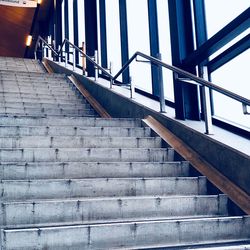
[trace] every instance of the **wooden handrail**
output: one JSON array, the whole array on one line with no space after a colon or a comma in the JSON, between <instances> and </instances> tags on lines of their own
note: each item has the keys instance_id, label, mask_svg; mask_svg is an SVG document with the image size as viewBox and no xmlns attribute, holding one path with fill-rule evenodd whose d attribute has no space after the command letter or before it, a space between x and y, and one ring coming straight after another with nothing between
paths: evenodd
<instances>
[{"instance_id":1,"label":"wooden handrail","mask_svg":"<svg viewBox=\"0 0 250 250\"><path fill-rule=\"evenodd\" d=\"M225 194L243 210L246 214L250 215L250 196L243 190L236 185L214 167L199 155L179 138L171 132L154 118L149 116L142 121L154 131L178 153L203 175L207 177L208 180L212 183Z\"/></svg>"},{"instance_id":2,"label":"wooden handrail","mask_svg":"<svg viewBox=\"0 0 250 250\"><path fill-rule=\"evenodd\" d=\"M86 99L89 103L102 118L113 118L110 115L101 105L84 87L76 78L74 75L72 75L68 77L75 86L79 91Z\"/></svg>"},{"instance_id":3,"label":"wooden handrail","mask_svg":"<svg viewBox=\"0 0 250 250\"><path fill-rule=\"evenodd\" d=\"M53 70L46 60L43 60L42 63L48 73L51 74L55 72Z\"/></svg>"}]
</instances>

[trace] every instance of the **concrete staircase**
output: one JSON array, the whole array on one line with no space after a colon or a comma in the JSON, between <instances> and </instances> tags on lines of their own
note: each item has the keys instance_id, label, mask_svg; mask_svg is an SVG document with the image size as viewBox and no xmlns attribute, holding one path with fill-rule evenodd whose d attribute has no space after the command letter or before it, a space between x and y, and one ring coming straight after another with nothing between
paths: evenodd
<instances>
[{"instance_id":1,"label":"concrete staircase","mask_svg":"<svg viewBox=\"0 0 250 250\"><path fill-rule=\"evenodd\" d=\"M186 249L250 249L250 218L246 216L231 217L228 212L228 198L224 194L208 195L207 182L206 177L193 175L189 163L181 160L173 149L165 147L160 138L154 137L149 128L143 126L139 119L108 119L98 118L95 112L66 79L64 75L46 74L37 62L19 59L18 64L20 68L13 73L12 65L0 72L0 175L1 207L0 214L1 236L1 249L151 249L155 248ZM6 65L1 58L0 65ZM4 59L5 63L11 59Z\"/></svg>"}]
</instances>

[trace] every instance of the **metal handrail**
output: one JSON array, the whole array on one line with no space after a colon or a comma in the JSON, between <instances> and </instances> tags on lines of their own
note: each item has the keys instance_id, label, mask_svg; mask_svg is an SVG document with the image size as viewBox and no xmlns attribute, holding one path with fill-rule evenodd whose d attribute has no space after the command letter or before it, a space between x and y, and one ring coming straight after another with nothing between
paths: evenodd
<instances>
[{"instance_id":1,"label":"metal handrail","mask_svg":"<svg viewBox=\"0 0 250 250\"><path fill-rule=\"evenodd\" d=\"M146 55L146 54L139 52L135 52L134 54L128 61L121 69L113 78L114 81L124 72L137 56L144 57L142 58L146 59L154 64L161 66L170 70L178 74L186 77L197 82L203 86L204 86L216 91L229 97L240 102L245 105L250 106L250 100L246 98L232 92L212 83L194 75L188 72L174 66L170 65L169 65L154 57Z\"/></svg>"},{"instance_id":2,"label":"metal handrail","mask_svg":"<svg viewBox=\"0 0 250 250\"><path fill-rule=\"evenodd\" d=\"M96 71L95 76L95 80L98 76L98 70L101 70L104 74L108 76L110 80L110 88L115 85L115 81L129 66L135 59L140 62L137 58L139 56L147 60L147 62L157 65L160 69L159 74L160 94L159 92L160 108L161 112L165 112L165 101L163 87L161 68L166 68L172 71L176 75L176 79L180 75L194 81L202 86L203 103L204 109L204 114L206 129L206 134L212 134L212 117L211 112L210 99L208 89L211 89L242 103L243 113L246 114L250 114L247 110L247 106L250 106L250 100L214 84L206 79L208 79L207 68L203 66L204 70L204 79L179 68L162 62L160 56L159 59L154 57L150 56L138 51L130 58L118 72L115 76L112 76L110 69L110 73L104 68L98 64L97 59L89 56L85 53L79 48L67 39L64 40L59 51L57 51L50 46L43 38L39 36L35 48L35 54L36 54L38 42L42 41L54 54L56 54L60 59L62 52L69 53L64 51L63 50L64 45L68 44L74 49L83 55L89 61L94 65ZM133 95L134 89L132 85L132 80L129 84L131 92L131 99ZM75 65L75 61L73 61L73 70ZM65 65L67 62L66 57L65 59ZM76 51L73 51L74 56ZM183 81L183 78L178 80Z\"/></svg>"},{"instance_id":3,"label":"metal handrail","mask_svg":"<svg viewBox=\"0 0 250 250\"><path fill-rule=\"evenodd\" d=\"M97 68L100 70L111 79L114 77L105 69L92 59L92 57L91 57L82 51L82 50L72 43L67 39L65 38L63 42L59 51L55 51L41 36L39 36L37 41L37 45L38 44L40 40L46 44L49 48L50 49L58 56L60 56L63 51L63 46L67 44L68 44L73 48L80 53Z\"/></svg>"},{"instance_id":4,"label":"metal handrail","mask_svg":"<svg viewBox=\"0 0 250 250\"><path fill-rule=\"evenodd\" d=\"M59 56L58 52L55 50L53 48L47 41L40 36L39 36L36 43L35 48L35 58L36 56L37 48L40 41L42 41L45 45L46 43L46 45L52 52L58 56Z\"/></svg>"}]
</instances>

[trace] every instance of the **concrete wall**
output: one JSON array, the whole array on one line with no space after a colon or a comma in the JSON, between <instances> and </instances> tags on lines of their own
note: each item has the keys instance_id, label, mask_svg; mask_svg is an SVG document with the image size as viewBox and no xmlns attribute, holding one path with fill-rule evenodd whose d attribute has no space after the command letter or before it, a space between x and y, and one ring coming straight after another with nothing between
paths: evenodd
<instances>
[{"instance_id":1,"label":"concrete wall","mask_svg":"<svg viewBox=\"0 0 250 250\"><path fill-rule=\"evenodd\" d=\"M115 93L104 87L84 77L74 73L76 77L84 86L100 103L111 115L113 117L130 117L143 118L149 114L155 118L170 130L209 162L237 185L243 189L250 195L250 157L217 141L182 124L175 120L166 117L148 108L136 103L132 100ZM72 72L52 62L49 62L52 68L58 73L72 74Z\"/></svg>"}]
</instances>

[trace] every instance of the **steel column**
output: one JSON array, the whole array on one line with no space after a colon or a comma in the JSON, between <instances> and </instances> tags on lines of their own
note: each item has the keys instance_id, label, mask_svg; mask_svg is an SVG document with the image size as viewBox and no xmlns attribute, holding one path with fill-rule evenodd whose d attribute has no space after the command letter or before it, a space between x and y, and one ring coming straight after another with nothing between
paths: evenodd
<instances>
[{"instance_id":1,"label":"steel column","mask_svg":"<svg viewBox=\"0 0 250 250\"><path fill-rule=\"evenodd\" d=\"M100 25L100 34L101 58L101 63L102 67L107 68L108 68L107 55L107 42L106 25L106 9L105 0L99 0L99 7Z\"/></svg>"},{"instance_id":2,"label":"steel column","mask_svg":"<svg viewBox=\"0 0 250 250\"><path fill-rule=\"evenodd\" d=\"M173 65L181 68L191 73L196 74L196 71L194 66L189 67L189 66L184 67L182 62L188 55L194 51L193 36L192 19L191 6L190 1L182 0L168 0L169 6L170 28L171 35L171 39L172 61ZM174 88L176 112L176 118L181 119L190 119L199 120L200 118L199 105L198 90L196 85L192 85L179 82L175 76L174 81Z\"/></svg>"},{"instance_id":3,"label":"steel column","mask_svg":"<svg viewBox=\"0 0 250 250\"><path fill-rule=\"evenodd\" d=\"M64 0L64 26L65 34L65 38L69 39L69 20L68 5L68 0ZM67 58L67 62L69 59L69 46L66 42L65 49L65 62L66 60L66 56Z\"/></svg>"},{"instance_id":4,"label":"steel column","mask_svg":"<svg viewBox=\"0 0 250 250\"><path fill-rule=\"evenodd\" d=\"M79 46L79 41L78 24L78 2L77 0L73 0L73 19L74 35L74 46L75 44L78 48ZM76 63L77 66L79 63L79 52L76 51L74 60Z\"/></svg>"},{"instance_id":5,"label":"steel column","mask_svg":"<svg viewBox=\"0 0 250 250\"><path fill-rule=\"evenodd\" d=\"M160 52L159 49L159 43L158 24L157 5L156 0L148 0L148 15L149 25L150 51L150 55L157 58ZM152 80L152 94L159 97L160 93L159 76L159 68L157 65L151 64Z\"/></svg>"},{"instance_id":6,"label":"steel column","mask_svg":"<svg viewBox=\"0 0 250 250\"><path fill-rule=\"evenodd\" d=\"M95 52L98 48L97 33L97 10L96 1L90 0L86 0L84 1L85 11L85 21L86 41L86 51L87 55L92 56L94 56ZM88 74L88 76L95 76L95 69L92 63L91 63L87 61L86 70Z\"/></svg>"},{"instance_id":7,"label":"steel column","mask_svg":"<svg viewBox=\"0 0 250 250\"><path fill-rule=\"evenodd\" d=\"M121 49L122 67L129 59L128 40L128 32L127 15L126 0L119 0L119 5L120 23L120 29L121 45ZM130 80L130 78L129 67L128 69L124 71L122 75L123 81L124 83L128 84Z\"/></svg>"}]
</instances>

